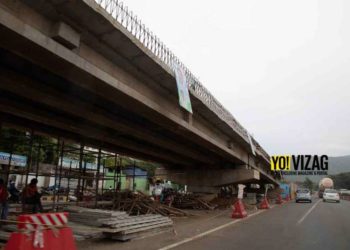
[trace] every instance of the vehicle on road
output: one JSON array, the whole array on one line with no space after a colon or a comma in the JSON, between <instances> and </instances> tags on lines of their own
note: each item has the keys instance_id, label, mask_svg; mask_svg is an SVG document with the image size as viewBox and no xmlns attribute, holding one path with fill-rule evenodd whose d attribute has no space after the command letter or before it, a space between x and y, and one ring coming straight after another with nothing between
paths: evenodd
<instances>
[{"instance_id":1,"label":"vehicle on road","mask_svg":"<svg viewBox=\"0 0 350 250\"><path fill-rule=\"evenodd\" d=\"M311 191L309 189L305 189L305 188L303 189L298 189L296 192L296 203L300 202L301 201L312 202L311 195Z\"/></svg>"},{"instance_id":2,"label":"vehicle on road","mask_svg":"<svg viewBox=\"0 0 350 250\"><path fill-rule=\"evenodd\" d=\"M326 177L326 178L321 179L319 183L319 188L318 195L319 193L319 198L323 198L323 193L325 190L326 189L333 189L334 183L333 185L333 180L330 178Z\"/></svg>"},{"instance_id":3,"label":"vehicle on road","mask_svg":"<svg viewBox=\"0 0 350 250\"><path fill-rule=\"evenodd\" d=\"M323 195L323 202L329 201L333 201L339 203L340 201L340 197L338 191L333 189L325 189Z\"/></svg>"}]
</instances>

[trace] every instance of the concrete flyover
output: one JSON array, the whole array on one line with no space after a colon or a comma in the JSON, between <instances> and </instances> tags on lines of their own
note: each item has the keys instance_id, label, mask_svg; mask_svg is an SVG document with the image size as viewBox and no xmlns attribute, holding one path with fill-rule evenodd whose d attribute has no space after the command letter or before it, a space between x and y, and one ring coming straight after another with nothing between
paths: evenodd
<instances>
[{"instance_id":1,"label":"concrete flyover","mask_svg":"<svg viewBox=\"0 0 350 250\"><path fill-rule=\"evenodd\" d=\"M218 186L247 181L278 184L278 177L269 171L269 155L253 140L257 155L253 155L247 132L217 100L211 95L176 57L134 17L123 7L113 1L75 0L24 0L16 1L6 0L0 2L0 112L1 122L35 129L41 132L81 141L86 145L95 146L136 157L163 163L163 175L172 176L180 182L191 182L195 177L196 186ZM170 67L174 62L185 69L189 85L193 115L179 107L174 72ZM182 178L174 177L180 170ZM214 175L216 181L210 181Z\"/></svg>"}]
</instances>

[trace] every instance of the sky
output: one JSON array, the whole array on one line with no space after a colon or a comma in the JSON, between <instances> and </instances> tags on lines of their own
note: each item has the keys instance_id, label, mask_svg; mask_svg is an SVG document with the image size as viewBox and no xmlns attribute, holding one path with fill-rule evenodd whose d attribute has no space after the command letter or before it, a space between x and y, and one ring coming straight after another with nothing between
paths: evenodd
<instances>
[{"instance_id":1,"label":"sky","mask_svg":"<svg viewBox=\"0 0 350 250\"><path fill-rule=\"evenodd\" d=\"M155 0L123 0L125 4L170 48L210 91L257 140L269 154L327 154L331 156L350 155L350 14L350 0L218 0L214 1L202 0L179 0L175 1Z\"/></svg>"}]
</instances>

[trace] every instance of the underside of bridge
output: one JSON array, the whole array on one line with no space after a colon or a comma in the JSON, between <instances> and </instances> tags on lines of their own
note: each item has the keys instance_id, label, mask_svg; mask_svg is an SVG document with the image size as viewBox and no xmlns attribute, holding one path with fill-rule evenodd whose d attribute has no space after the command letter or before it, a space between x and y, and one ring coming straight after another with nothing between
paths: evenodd
<instances>
[{"instance_id":1,"label":"underside of bridge","mask_svg":"<svg viewBox=\"0 0 350 250\"><path fill-rule=\"evenodd\" d=\"M149 120L140 115L108 101L102 98L94 92L83 89L15 55L4 50L0 50L1 108L1 113L3 120L32 127L39 130L64 137L77 139L86 143L111 149L130 155L169 164L198 166L203 165L209 166L218 164L222 165L227 163L223 157L208 149L188 141L187 137L181 136L185 131L172 130L167 127L163 127L155 121Z\"/></svg>"},{"instance_id":2,"label":"underside of bridge","mask_svg":"<svg viewBox=\"0 0 350 250\"><path fill-rule=\"evenodd\" d=\"M169 170L162 173L174 179L185 179L176 177L172 174L179 170L186 174L186 183L192 182L194 186L217 186L247 181L256 182L278 183L268 170L268 159L262 155L252 155L249 143L208 109L198 97L191 95L193 115L188 113L178 106L176 84L173 75L154 58L140 48L126 35L97 10L92 8L93 1L61 1L5 1L0 4L0 111L1 122L33 129L47 134L75 140L87 145L139 158L162 163ZM214 176L216 181L208 182Z\"/></svg>"}]
</instances>

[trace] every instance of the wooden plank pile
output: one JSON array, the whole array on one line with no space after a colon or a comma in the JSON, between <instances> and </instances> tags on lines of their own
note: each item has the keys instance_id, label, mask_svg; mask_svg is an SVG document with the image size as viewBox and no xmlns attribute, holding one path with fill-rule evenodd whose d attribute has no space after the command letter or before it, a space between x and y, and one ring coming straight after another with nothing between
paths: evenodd
<instances>
[{"instance_id":1,"label":"wooden plank pile","mask_svg":"<svg viewBox=\"0 0 350 250\"><path fill-rule=\"evenodd\" d=\"M150 197L141 193L134 194L130 192L129 194L122 196L117 197L114 202L115 203L114 208L115 209L126 212L130 215L154 214L159 214L165 216L190 216L190 214L184 211L159 202L154 200Z\"/></svg>"},{"instance_id":2,"label":"wooden plank pile","mask_svg":"<svg viewBox=\"0 0 350 250\"><path fill-rule=\"evenodd\" d=\"M193 194L176 194L172 203L173 206L177 208L184 209L194 209L211 210L215 209L215 206L214 206L200 198L200 196Z\"/></svg>"},{"instance_id":3,"label":"wooden plank pile","mask_svg":"<svg viewBox=\"0 0 350 250\"><path fill-rule=\"evenodd\" d=\"M218 209L224 209L231 208L233 204L237 201L237 197L216 197L209 202Z\"/></svg>"}]
</instances>

